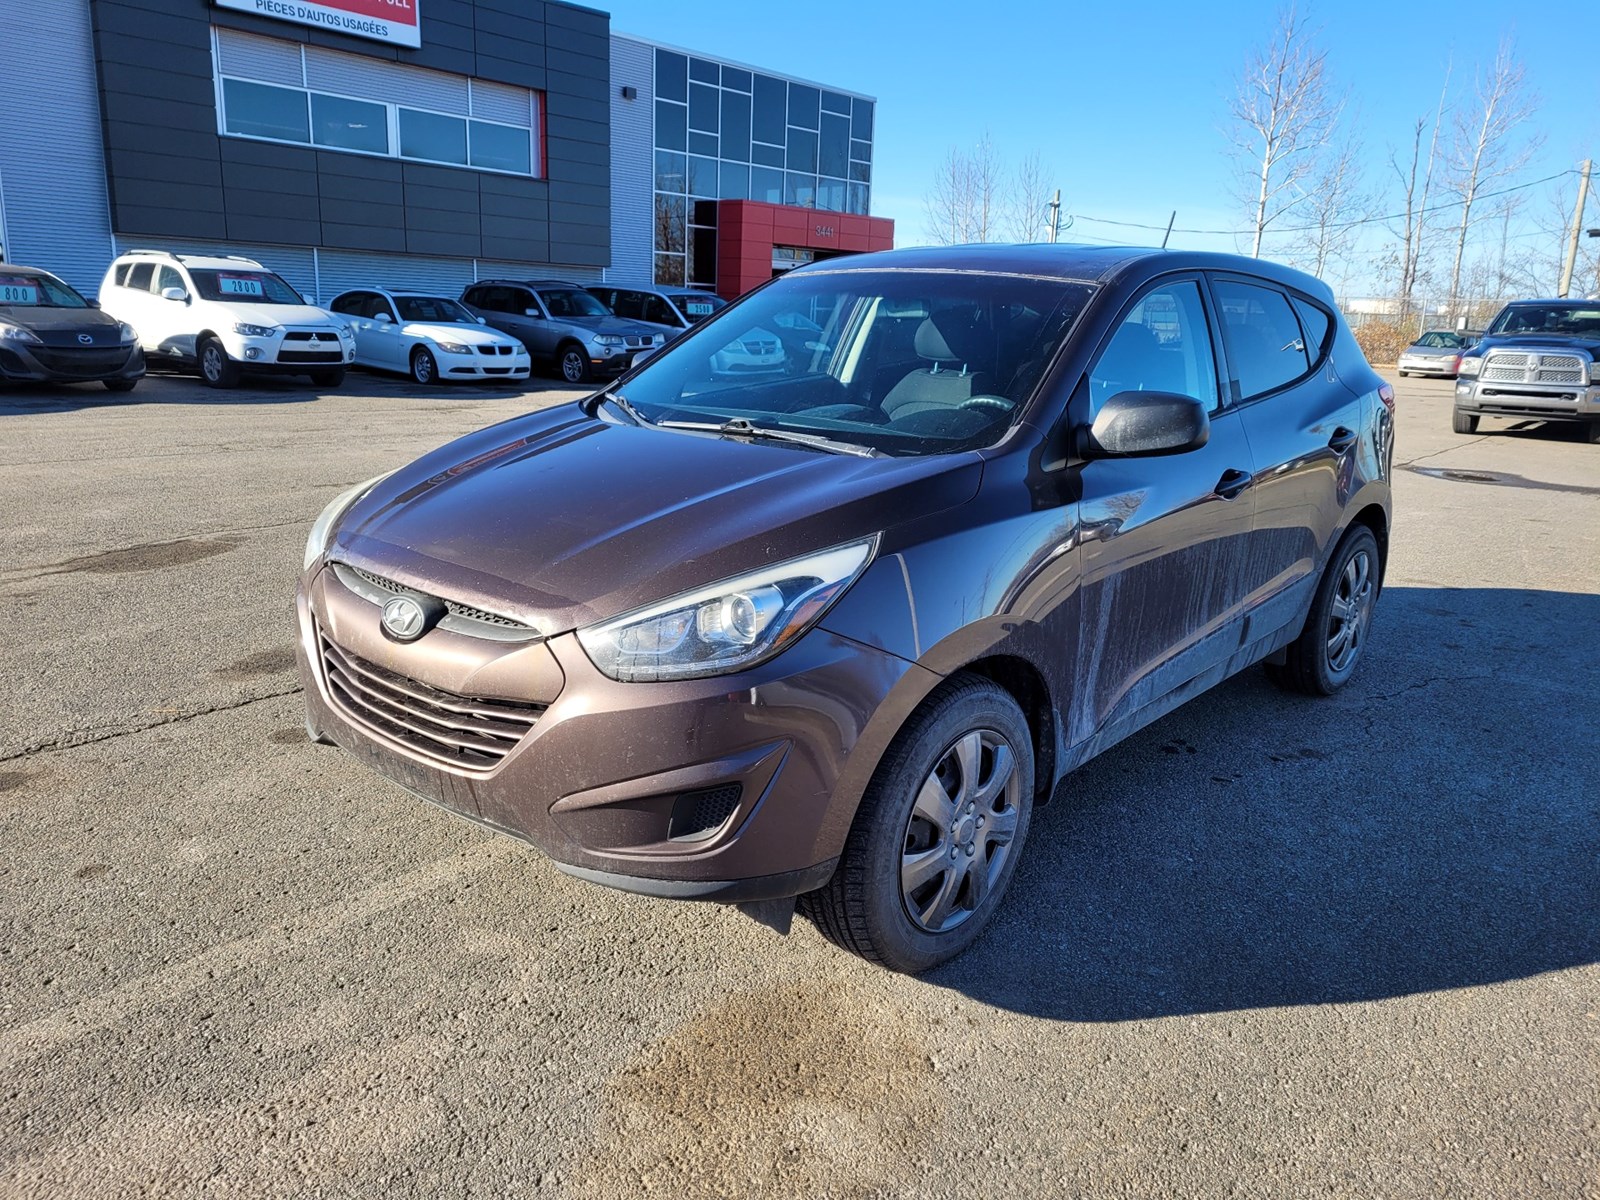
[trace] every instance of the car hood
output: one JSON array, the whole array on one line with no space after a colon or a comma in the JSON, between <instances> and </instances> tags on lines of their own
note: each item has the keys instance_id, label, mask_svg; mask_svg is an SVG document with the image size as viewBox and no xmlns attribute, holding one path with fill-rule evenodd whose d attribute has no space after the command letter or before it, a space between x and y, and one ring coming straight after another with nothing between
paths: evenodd
<instances>
[{"instance_id":1,"label":"car hood","mask_svg":"<svg viewBox=\"0 0 1600 1200\"><path fill-rule=\"evenodd\" d=\"M485 429L442 448L391 475L347 511L332 540L328 556L421 590L514 617L552 636L739 574L873 534L961 503L975 494L983 469L976 454L919 458L865 458L618 424L566 405Z\"/></svg>"},{"instance_id":2,"label":"car hood","mask_svg":"<svg viewBox=\"0 0 1600 1200\"><path fill-rule=\"evenodd\" d=\"M120 320L99 309L0 305L0 322L12 323L32 331L47 345L78 344L78 334L87 334L94 344L116 344L120 342Z\"/></svg>"},{"instance_id":3,"label":"car hood","mask_svg":"<svg viewBox=\"0 0 1600 1200\"><path fill-rule=\"evenodd\" d=\"M557 317L552 319L557 323L588 329L596 333L639 336L652 336L662 334L666 327L640 321L609 315L595 317Z\"/></svg>"},{"instance_id":4,"label":"car hood","mask_svg":"<svg viewBox=\"0 0 1600 1200\"><path fill-rule=\"evenodd\" d=\"M300 328L328 328L335 331L346 323L343 319L315 306L288 304L257 304L229 302L221 305L236 321L267 326L278 326Z\"/></svg>"},{"instance_id":5,"label":"car hood","mask_svg":"<svg viewBox=\"0 0 1600 1200\"><path fill-rule=\"evenodd\" d=\"M518 340L479 324L414 322L407 322L402 327L401 333L406 336L431 338L437 340L452 341L472 345L486 345L521 344Z\"/></svg>"},{"instance_id":6,"label":"car hood","mask_svg":"<svg viewBox=\"0 0 1600 1200\"><path fill-rule=\"evenodd\" d=\"M1484 335L1469 353L1480 355L1494 349L1510 349L1534 351L1545 350L1556 353L1578 349L1586 352L1594 359L1600 359L1600 338L1542 333L1524 333L1501 335Z\"/></svg>"}]
</instances>

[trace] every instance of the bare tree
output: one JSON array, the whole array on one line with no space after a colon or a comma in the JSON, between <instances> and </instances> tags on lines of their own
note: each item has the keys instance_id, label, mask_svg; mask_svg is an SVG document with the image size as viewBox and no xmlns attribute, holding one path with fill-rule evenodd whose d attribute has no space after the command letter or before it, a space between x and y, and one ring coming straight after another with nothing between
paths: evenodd
<instances>
[{"instance_id":1,"label":"bare tree","mask_svg":"<svg viewBox=\"0 0 1600 1200\"><path fill-rule=\"evenodd\" d=\"M944 245L993 241L998 234L1002 204L1002 168L987 131L971 150L953 146L940 166L925 202L928 236L937 243Z\"/></svg>"},{"instance_id":2,"label":"bare tree","mask_svg":"<svg viewBox=\"0 0 1600 1200\"><path fill-rule=\"evenodd\" d=\"M1452 307L1459 297L1464 254L1479 194L1524 167L1540 143L1539 138L1517 139L1521 127L1535 114L1538 98L1528 90L1521 64L1516 61L1510 41L1502 41L1489 72L1478 77L1471 105L1457 112L1447 156L1447 185L1461 204L1449 293Z\"/></svg>"},{"instance_id":3,"label":"bare tree","mask_svg":"<svg viewBox=\"0 0 1600 1200\"><path fill-rule=\"evenodd\" d=\"M1427 240L1426 235L1429 224L1429 202L1437 158L1439 137L1445 114L1452 67L1448 62L1435 116L1432 122L1427 157L1423 159L1421 149L1424 132L1430 129L1427 117L1418 117L1413 127L1409 162L1404 165L1394 152L1390 153L1389 163L1400 181L1405 205L1402 230L1397 295L1403 310L1408 309L1420 278Z\"/></svg>"},{"instance_id":4,"label":"bare tree","mask_svg":"<svg viewBox=\"0 0 1600 1200\"><path fill-rule=\"evenodd\" d=\"M1016 242L1027 243L1047 240L1050 224L1050 208L1054 187L1038 153L1034 151L1023 158L1012 174L1006 225L1007 236Z\"/></svg>"},{"instance_id":5,"label":"bare tree","mask_svg":"<svg viewBox=\"0 0 1600 1200\"><path fill-rule=\"evenodd\" d=\"M1370 199L1362 190L1362 148L1352 135L1329 148L1320 159L1307 202L1302 212L1307 221L1299 233L1295 257L1311 273L1320 277L1326 276L1334 264L1347 258L1358 234L1360 225L1370 213Z\"/></svg>"},{"instance_id":6,"label":"bare tree","mask_svg":"<svg viewBox=\"0 0 1600 1200\"><path fill-rule=\"evenodd\" d=\"M1278 219L1304 202L1316 154L1338 116L1340 104L1330 93L1326 69L1326 52L1318 48L1307 18L1292 6L1281 13L1270 41L1252 52L1230 109L1241 178L1241 196L1251 212L1252 257L1259 257L1264 236Z\"/></svg>"}]
</instances>

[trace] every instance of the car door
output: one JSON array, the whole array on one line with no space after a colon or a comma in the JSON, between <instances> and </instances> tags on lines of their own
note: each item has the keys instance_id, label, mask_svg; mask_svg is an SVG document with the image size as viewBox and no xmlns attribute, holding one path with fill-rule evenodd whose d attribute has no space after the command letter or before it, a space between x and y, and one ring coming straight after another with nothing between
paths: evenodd
<instances>
[{"instance_id":1,"label":"car door","mask_svg":"<svg viewBox=\"0 0 1600 1200\"><path fill-rule=\"evenodd\" d=\"M383 294L370 292L366 294L365 311L368 317L369 339L375 363L385 369L409 372L409 340L404 332L403 324L392 297Z\"/></svg>"},{"instance_id":2,"label":"car door","mask_svg":"<svg viewBox=\"0 0 1600 1200\"><path fill-rule=\"evenodd\" d=\"M342 293L330 303L329 309L348 325L354 335L356 344L356 361L364 365L375 365L375 355L370 336L370 319L366 316L369 293L358 291Z\"/></svg>"},{"instance_id":3,"label":"car door","mask_svg":"<svg viewBox=\"0 0 1600 1200\"><path fill-rule=\"evenodd\" d=\"M1256 465L1256 527L1251 558L1251 603L1264 606L1256 617L1258 635L1304 612L1340 522L1351 484L1365 402L1341 382L1326 361L1337 322L1317 302L1261 280L1217 274L1211 284L1220 310L1232 389Z\"/></svg>"},{"instance_id":4,"label":"car door","mask_svg":"<svg viewBox=\"0 0 1600 1200\"><path fill-rule=\"evenodd\" d=\"M1164 278L1135 298L1107 337L1068 409L1073 425L1089 425L1107 398L1124 391L1175 392L1203 399L1210 411L1210 433L1203 448L1168 456L1092 460L1080 467L1079 550L1081 620L1073 635L1082 638L1069 732L1074 742L1103 729L1113 737L1141 723L1139 714L1195 678L1225 663L1239 647L1246 595L1238 579L1254 521L1253 460L1241 420L1221 389L1216 322L1199 275Z\"/></svg>"},{"instance_id":5,"label":"car door","mask_svg":"<svg viewBox=\"0 0 1600 1200\"><path fill-rule=\"evenodd\" d=\"M155 311L156 302L150 291L155 271L155 264L147 261L138 261L127 264L114 289L114 300L102 299L102 304L111 309L118 318L131 324L137 332L142 347L146 354L162 356L161 321L162 313ZM172 357L169 349L164 356Z\"/></svg>"}]
</instances>

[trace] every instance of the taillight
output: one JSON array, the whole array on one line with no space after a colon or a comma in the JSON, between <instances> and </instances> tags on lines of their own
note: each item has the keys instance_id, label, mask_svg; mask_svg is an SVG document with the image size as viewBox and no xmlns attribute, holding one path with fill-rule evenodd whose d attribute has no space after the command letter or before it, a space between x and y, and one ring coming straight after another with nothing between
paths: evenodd
<instances>
[{"instance_id":1,"label":"taillight","mask_svg":"<svg viewBox=\"0 0 1600 1200\"><path fill-rule=\"evenodd\" d=\"M1379 393L1380 398L1392 416L1395 411L1395 393L1394 388L1390 385L1386 383L1380 385Z\"/></svg>"}]
</instances>

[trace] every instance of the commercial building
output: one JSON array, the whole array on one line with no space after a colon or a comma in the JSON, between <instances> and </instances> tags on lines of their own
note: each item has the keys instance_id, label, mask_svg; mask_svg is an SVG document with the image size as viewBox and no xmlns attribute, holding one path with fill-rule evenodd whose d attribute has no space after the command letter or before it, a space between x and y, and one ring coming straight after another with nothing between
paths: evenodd
<instances>
[{"instance_id":1,"label":"commercial building","mask_svg":"<svg viewBox=\"0 0 1600 1200\"><path fill-rule=\"evenodd\" d=\"M892 246L892 222L870 217L875 101L868 96L611 32L608 14L574 5L533 0L80 0L21 12L8 28L12 58L50 64L50 86L15 90L0 128L0 243L6 258L51 268L92 295L113 256L134 247L249 255L321 300L362 283L457 291L476 279L503 276L688 284L732 295L811 258Z\"/></svg>"}]
</instances>

